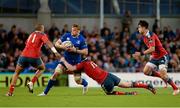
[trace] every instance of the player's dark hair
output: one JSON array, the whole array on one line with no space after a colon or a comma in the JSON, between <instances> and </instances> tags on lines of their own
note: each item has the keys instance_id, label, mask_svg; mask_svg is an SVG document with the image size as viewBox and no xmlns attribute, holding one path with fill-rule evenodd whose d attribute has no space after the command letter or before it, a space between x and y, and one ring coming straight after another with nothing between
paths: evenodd
<instances>
[{"instance_id":1,"label":"player's dark hair","mask_svg":"<svg viewBox=\"0 0 180 108\"><path fill-rule=\"evenodd\" d=\"M149 24L148 23L148 22L144 20L140 20L138 24L139 25L146 28L147 29Z\"/></svg>"},{"instance_id":2,"label":"player's dark hair","mask_svg":"<svg viewBox=\"0 0 180 108\"><path fill-rule=\"evenodd\" d=\"M80 26L77 24L73 24L72 27L76 27L79 31L80 30Z\"/></svg>"},{"instance_id":3,"label":"player's dark hair","mask_svg":"<svg viewBox=\"0 0 180 108\"><path fill-rule=\"evenodd\" d=\"M35 26L35 30L40 31L41 31L44 25L42 24L36 24Z\"/></svg>"}]
</instances>

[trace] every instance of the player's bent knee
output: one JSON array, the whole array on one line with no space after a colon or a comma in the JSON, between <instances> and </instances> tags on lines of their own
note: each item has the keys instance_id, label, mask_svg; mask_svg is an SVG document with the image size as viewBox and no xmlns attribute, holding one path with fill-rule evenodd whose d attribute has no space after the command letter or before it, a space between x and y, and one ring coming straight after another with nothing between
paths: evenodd
<instances>
[{"instance_id":1,"label":"player's bent knee","mask_svg":"<svg viewBox=\"0 0 180 108\"><path fill-rule=\"evenodd\" d=\"M143 70L144 74L146 75L150 75L151 71L147 70Z\"/></svg>"},{"instance_id":2,"label":"player's bent knee","mask_svg":"<svg viewBox=\"0 0 180 108\"><path fill-rule=\"evenodd\" d=\"M143 70L144 74L147 75L151 75L153 69L151 69L153 68L149 66L145 66L145 68Z\"/></svg>"},{"instance_id":3,"label":"player's bent knee","mask_svg":"<svg viewBox=\"0 0 180 108\"><path fill-rule=\"evenodd\" d=\"M20 74L24 69L22 66L18 65L17 64L15 71L15 73Z\"/></svg>"},{"instance_id":4,"label":"player's bent knee","mask_svg":"<svg viewBox=\"0 0 180 108\"><path fill-rule=\"evenodd\" d=\"M163 72L167 72L167 66L165 64L161 64L160 66L159 64L159 70Z\"/></svg>"},{"instance_id":5,"label":"player's bent knee","mask_svg":"<svg viewBox=\"0 0 180 108\"><path fill-rule=\"evenodd\" d=\"M55 80L60 74L61 73L55 72L54 73L51 77L51 80Z\"/></svg>"},{"instance_id":6,"label":"player's bent knee","mask_svg":"<svg viewBox=\"0 0 180 108\"><path fill-rule=\"evenodd\" d=\"M55 72L60 73L58 74L62 74L63 73L63 69L62 69L60 64L55 68Z\"/></svg>"},{"instance_id":7,"label":"player's bent knee","mask_svg":"<svg viewBox=\"0 0 180 108\"><path fill-rule=\"evenodd\" d=\"M45 66L43 65L41 66L39 66L36 68L42 72L46 71L45 70Z\"/></svg>"}]
</instances>

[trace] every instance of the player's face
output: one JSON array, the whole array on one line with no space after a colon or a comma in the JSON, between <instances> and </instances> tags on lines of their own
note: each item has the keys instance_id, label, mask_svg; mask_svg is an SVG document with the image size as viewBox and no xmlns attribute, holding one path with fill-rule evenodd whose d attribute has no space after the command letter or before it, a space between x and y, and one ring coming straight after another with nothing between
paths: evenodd
<instances>
[{"instance_id":1,"label":"player's face","mask_svg":"<svg viewBox=\"0 0 180 108\"><path fill-rule=\"evenodd\" d=\"M145 30L145 27L143 27L140 25L138 25L138 30L140 34L144 34Z\"/></svg>"},{"instance_id":2,"label":"player's face","mask_svg":"<svg viewBox=\"0 0 180 108\"><path fill-rule=\"evenodd\" d=\"M77 27L72 27L72 31L71 32L73 36L77 36L79 33L80 32Z\"/></svg>"}]
</instances>

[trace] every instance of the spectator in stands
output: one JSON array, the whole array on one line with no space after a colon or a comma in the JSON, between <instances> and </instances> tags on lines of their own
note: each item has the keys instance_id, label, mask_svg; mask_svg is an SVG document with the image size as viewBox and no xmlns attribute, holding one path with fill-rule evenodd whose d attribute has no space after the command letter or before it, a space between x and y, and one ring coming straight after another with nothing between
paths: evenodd
<instances>
[{"instance_id":1,"label":"spectator in stands","mask_svg":"<svg viewBox=\"0 0 180 108\"><path fill-rule=\"evenodd\" d=\"M82 27L82 29L80 33L81 34L86 38L89 34L87 29L85 25Z\"/></svg>"},{"instance_id":2,"label":"spectator in stands","mask_svg":"<svg viewBox=\"0 0 180 108\"><path fill-rule=\"evenodd\" d=\"M0 35L2 31L3 32L7 32L6 31L3 27L5 25L1 24L0 25Z\"/></svg>"},{"instance_id":3,"label":"spectator in stands","mask_svg":"<svg viewBox=\"0 0 180 108\"><path fill-rule=\"evenodd\" d=\"M11 29L8 34L8 40L13 40L14 38L17 34L17 32L16 25L12 25Z\"/></svg>"},{"instance_id":4,"label":"spectator in stands","mask_svg":"<svg viewBox=\"0 0 180 108\"><path fill-rule=\"evenodd\" d=\"M157 28L159 28L158 24L158 20L156 18L152 27L152 31L157 34L156 31Z\"/></svg>"},{"instance_id":5,"label":"spectator in stands","mask_svg":"<svg viewBox=\"0 0 180 108\"><path fill-rule=\"evenodd\" d=\"M103 36L105 35L105 31L109 31L107 32L111 34L111 31L107 25L106 21L105 23L104 21L104 26L101 30L101 31L100 35Z\"/></svg>"},{"instance_id":6,"label":"spectator in stands","mask_svg":"<svg viewBox=\"0 0 180 108\"><path fill-rule=\"evenodd\" d=\"M69 33L68 26L66 23L63 28L61 34L62 32L62 36L64 33Z\"/></svg>"},{"instance_id":7,"label":"spectator in stands","mask_svg":"<svg viewBox=\"0 0 180 108\"><path fill-rule=\"evenodd\" d=\"M170 26L166 27L166 25L163 30L164 40L168 40L169 41L173 40L176 36L174 32L172 30Z\"/></svg>"},{"instance_id":8,"label":"spectator in stands","mask_svg":"<svg viewBox=\"0 0 180 108\"><path fill-rule=\"evenodd\" d=\"M128 9L126 12L125 10L125 13L123 17L122 18L122 29L125 30L123 29L128 28L130 32L130 27L132 24L132 18L131 13Z\"/></svg>"},{"instance_id":9,"label":"spectator in stands","mask_svg":"<svg viewBox=\"0 0 180 108\"><path fill-rule=\"evenodd\" d=\"M52 42L54 39L54 31L57 31L55 30L59 31L59 30L55 24L54 22L48 32L49 36L49 40Z\"/></svg>"}]
</instances>

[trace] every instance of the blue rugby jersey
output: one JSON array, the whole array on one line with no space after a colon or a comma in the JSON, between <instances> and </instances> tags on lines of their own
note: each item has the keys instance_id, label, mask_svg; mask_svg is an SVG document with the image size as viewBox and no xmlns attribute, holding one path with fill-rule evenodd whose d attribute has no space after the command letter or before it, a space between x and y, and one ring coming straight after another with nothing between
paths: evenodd
<instances>
[{"instance_id":1,"label":"blue rugby jersey","mask_svg":"<svg viewBox=\"0 0 180 108\"><path fill-rule=\"evenodd\" d=\"M79 36L75 37L70 34L72 33L65 33L60 39L62 42L67 41L71 41L75 48L79 49L80 50L87 48L87 43L86 45L85 39L80 33ZM70 52L65 51L64 54L64 56L68 63L72 64L73 65L74 65L81 62L81 54Z\"/></svg>"}]
</instances>

